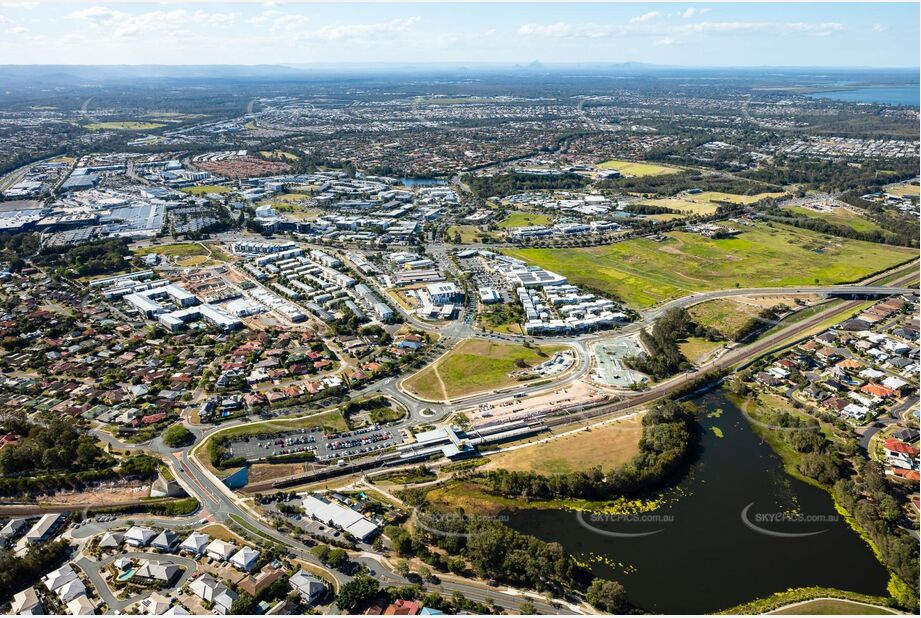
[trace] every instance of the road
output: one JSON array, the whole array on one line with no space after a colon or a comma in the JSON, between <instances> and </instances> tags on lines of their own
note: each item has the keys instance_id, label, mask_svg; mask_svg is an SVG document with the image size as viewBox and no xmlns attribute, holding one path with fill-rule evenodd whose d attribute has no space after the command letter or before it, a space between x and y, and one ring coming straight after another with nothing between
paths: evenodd
<instances>
[{"instance_id":1,"label":"road","mask_svg":"<svg viewBox=\"0 0 921 618\"><path fill-rule=\"evenodd\" d=\"M86 555L82 555L74 562L87 576L102 599L108 607L108 614L118 612L147 597L149 593L142 593L123 599L116 598L101 574L102 569L119 558L126 558L136 561L144 560L161 561L168 561L184 567L183 572L173 584L159 592L168 597L176 590L180 589L196 571L198 564L193 560L180 556L141 552L121 552L97 562Z\"/></svg>"},{"instance_id":2,"label":"road","mask_svg":"<svg viewBox=\"0 0 921 618\"><path fill-rule=\"evenodd\" d=\"M283 545L297 558L318 566L322 566L305 545L268 524L261 513L228 488L199 461L204 438L221 429L259 421L240 419L218 429L182 421L197 437L194 447L170 449L158 438L143 446L124 444L109 434L97 432L99 437L119 448L153 451L164 459L176 479L189 495L199 500L203 509L190 522L201 519L228 524L242 524L253 533ZM781 295L804 294L841 295L886 295L911 291L902 288L874 286L870 280L867 285L827 286L783 289L769 288L748 288L716 291L690 295L642 313L640 319L614 334L553 339L568 343L578 350L580 361L577 369L548 385L511 389L507 392L490 392L463 399L465 406L508 397L512 393L527 393L558 388L562 385L582 378L589 368L588 351L592 343L605 337L620 336L647 327L666 310L721 298L744 295ZM694 371L619 400L580 411L580 419L597 417L631 409L670 395L686 387L689 382L709 372L727 369L756 357L803 331L820 324L831 316L859 306L862 301L855 300L834 306L748 345L737 347L702 365ZM584 613L591 610L584 606L570 605L561 600L551 602L539 596L510 589L489 587L483 582L446 575L435 589L450 595L456 591L468 598L482 602L492 601L501 607L515 609L526 599L542 613ZM421 423L437 423L453 411L452 404L422 402L399 389L399 380L390 377L352 393L352 398L380 392L404 404L411 414L396 427L404 428ZM353 559L369 567L385 585L396 585L408 582L390 568L382 556L366 551L351 554ZM340 585L351 579L347 574L331 571ZM84 561L88 574L94 565ZM421 415L426 408L432 411L432 416ZM475 337L489 337L475 333Z\"/></svg>"},{"instance_id":3,"label":"road","mask_svg":"<svg viewBox=\"0 0 921 618\"><path fill-rule=\"evenodd\" d=\"M859 440L859 446L865 453L869 453L869 447L872 437L885 428L898 422L902 414L909 411L917 408L919 403L919 397L915 395L908 398L903 402L892 409L888 415L878 417L874 423L868 427L866 431L861 436Z\"/></svg>"}]
</instances>

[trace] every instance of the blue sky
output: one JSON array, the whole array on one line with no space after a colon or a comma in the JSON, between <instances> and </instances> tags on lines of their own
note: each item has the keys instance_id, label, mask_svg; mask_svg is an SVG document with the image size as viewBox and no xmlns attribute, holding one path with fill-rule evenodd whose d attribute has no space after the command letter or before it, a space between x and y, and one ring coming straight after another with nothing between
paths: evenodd
<instances>
[{"instance_id":1,"label":"blue sky","mask_svg":"<svg viewBox=\"0 0 921 618\"><path fill-rule=\"evenodd\" d=\"M919 46L919 3L818 3L814 4L676 3L563 4L543 3L405 3L333 4L286 2L100 2L0 0L0 64L55 63L86 64L203 64L429 62L640 62L694 66L829 66L918 67Z\"/></svg>"}]
</instances>

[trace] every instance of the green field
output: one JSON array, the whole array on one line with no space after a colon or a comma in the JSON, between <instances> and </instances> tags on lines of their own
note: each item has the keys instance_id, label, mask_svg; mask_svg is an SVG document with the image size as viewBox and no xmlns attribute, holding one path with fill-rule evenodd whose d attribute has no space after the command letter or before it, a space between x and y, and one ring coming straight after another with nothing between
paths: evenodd
<instances>
[{"instance_id":1,"label":"green field","mask_svg":"<svg viewBox=\"0 0 921 618\"><path fill-rule=\"evenodd\" d=\"M208 250L202 245L198 243L175 243L164 245L156 245L137 249L133 252L138 255L144 255L156 253L162 256L173 257L184 257L208 255Z\"/></svg>"},{"instance_id":2,"label":"green field","mask_svg":"<svg viewBox=\"0 0 921 618\"><path fill-rule=\"evenodd\" d=\"M832 224L847 226L858 232L867 232L880 231L883 229L874 222L846 208L835 208L830 212L819 212L811 209L795 206L787 208L790 211L807 217L821 219Z\"/></svg>"},{"instance_id":3,"label":"green field","mask_svg":"<svg viewBox=\"0 0 921 618\"><path fill-rule=\"evenodd\" d=\"M692 362L696 362L707 355L714 350L722 346L724 342L719 342L709 341L705 339L696 337L692 337L679 343L679 349L684 356Z\"/></svg>"},{"instance_id":4,"label":"green field","mask_svg":"<svg viewBox=\"0 0 921 618\"><path fill-rule=\"evenodd\" d=\"M831 599L817 599L772 612L772 614L781 615L889 615L897 613L885 608L872 606L861 603L855 603L847 600Z\"/></svg>"},{"instance_id":5,"label":"green field","mask_svg":"<svg viewBox=\"0 0 921 618\"><path fill-rule=\"evenodd\" d=\"M743 227L743 233L735 238L716 240L685 232L672 232L663 243L644 238L589 248L549 249L506 249L506 253L566 276L572 283L596 289L620 298L631 307L644 308L694 292L741 287L778 287L802 285L826 285L859 280L872 273L890 268L915 256L915 250L827 236L779 224L756 224Z\"/></svg>"},{"instance_id":6,"label":"green field","mask_svg":"<svg viewBox=\"0 0 921 618\"><path fill-rule=\"evenodd\" d=\"M464 341L436 362L403 382L403 388L409 392L430 400L447 400L483 391L514 385L518 381L509 373L519 370L516 360L534 366L546 360L555 352L564 349L564 346L543 346L527 348L521 345L505 344L476 339L469 339Z\"/></svg>"},{"instance_id":7,"label":"green field","mask_svg":"<svg viewBox=\"0 0 921 618\"><path fill-rule=\"evenodd\" d=\"M718 192L703 192L698 194L690 195L689 198L695 201L702 202L727 202L735 204L751 204L766 198L775 197L780 197L785 194L781 192L773 192L761 193L753 195L742 195Z\"/></svg>"},{"instance_id":8,"label":"green field","mask_svg":"<svg viewBox=\"0 0 921 618\"><path fill-rule=\"evenodd\" d=\"M217 193L221 194L230 192L234 189L230 187L221 185L201 185L199 186L194 186L180 189L185 192L194 195L202 195L210 193Z\"/></svg>"},{"instance_id":9,"label":"green field","mask_svg":"<svg viewBox=\"0 0 921 618\"><path fill-rule=\"evenodd\" d=\"M212 266L230 261L230 257L224 251L214 244L205 245L198 243L191 242L187 243L176 243L164 245L156 245L133 250L136 255L145 255L155 253L167 258L176 265L184 268Z\"/></svg>"},{"instance_id":10,"label":"green field","mask_svg":"<svg viewBox=\"0 0 921 618\"><path fill-rule=\"evenodd\" d=\"M747 323L749 319L757 315L761 307L752 304L739 302L729 298L724 298L701 303L689 308L688 312L697 324L709 328L714 328L727 337L734 338L735 334Z\"/></svg>"},{"instance_id":11,"label":"green field","mask_svg":"<svg viewBox=\"0 0 921 618\"><path fill-rule=\"evenodd\" d=\"M650 163L636 162L621 160L608 160L596 166L602 169L616 169L623 175L637 177L666 175L676 173L683 170L680 168Z\"/></svg>"},{"instance_id":12,"label":"green field","mask_svg":"<svg viewBox=\"0 0 921 618\"><path fill-rule=\"evenodd\" d=\"M921 191L921 185L910 183L902 183L904 184L891 185L884 188L885 191L893 195L902 196L918 196Z\"/></svg>"},{"instance_id":13,"label":"green field","mask_svg":"<svg viewBox=\"0 0 921 618\"><path fill-rule=\"evenodd\" d=\"M658 198L642 200L639 204L658 206L674 210L686 215L707 215L715 213L719 204L703 201L696 201L686 198ZM667 215L674 218L676 215Z\"/></svg>"},{"instance_id":14,"label":"green field","mask_svg":"<svg viewBox=\"0 0 921 618\"><path fill-rule=\"evenodd\" d=\"M610 423L603 426L581 431L549 441L508 451L492 456L484 469L504 469L512 471L528 471L540 474L563 474L578 471L588 471L600 465L606 470L618 467L631 461L639 451L639 442L642 435L641 417L637 416Z\"/></svg>"},{"instance_id":15,"label":"green field","mask_svg":"<svg viewBox=\"0 0 921 618\"><path fill-rule=\"evenodd\" d=\"M751 204L768 197L780 197L784 193L762 193L754 195L742 195L718 192L705 192L697 194L683 194L679 197L647 199L639 203L665 207L683 213L695 215L707 215L715 213L721 201L736 204Z\"/></svg>"},{"instance_id":16,"label":"green field","mask_svg":"<svg viewBox=\"0 0 921 618\"><path fill-rule=\"evenodd\" d=\"M128 131L151 130L163 127L165 124L153 122L129 121L112 121L110 122L100 122L83 125L84 128L91 130L121 130Z\"/></svg>"},{"instance_id":17,"label":"green field","mask_svg":"<svg viewBox=\"0 0 921 618\"><path fill-rule=\"evenodd\" d=\"M497 224L498 227L507 229L510 228L551 224L553 220L550 216L536 213L520 212L513 212L508 216Z\"/></svg>"},{"instance_id":18,"label":"green field","mask_svg":"<svg viewBox=\"0 0 921 618\"><path fill-rule=\"evenodd\" d=\"M448 228L446 232L446 240L454 242L456 233L460 238L460 243L466 244L480 242L480 238L489 238L496 241L499 237L498 234L481 231L478 226L472 225L455 225Z\"/></svg>"}]
</instances>

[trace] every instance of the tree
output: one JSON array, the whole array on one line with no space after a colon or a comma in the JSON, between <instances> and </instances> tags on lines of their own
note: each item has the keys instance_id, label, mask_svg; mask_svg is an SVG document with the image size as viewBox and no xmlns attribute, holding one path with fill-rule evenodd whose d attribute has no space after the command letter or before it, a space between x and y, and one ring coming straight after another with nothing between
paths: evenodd
<instances>
[{"instance_id":1,"label":"tree","mask_svg":"<svg viewBox=\"0 0 921 618\"><path fill-rule=\"evenodd\" d=\"M253 597L245 592L241 592L238 597L233 602L230 609L230 614L235 615L251 615L255 613L255 601Z\"/></svg>"},{"instance_id":2,"label":"tree","mask_svg":"<svg viewBox=\"0 0 921 618\"><path fill-rule=\"evenodd\" d=\"M312 554L319 560L325 564L329 555L331 548L327 545L317 545L310 549L311 554Z\"/></svg>"},{"instance_id":3,"label":"tree","mask_svg":"<svg viewBox=\"0 0 921 618\"><path fill-rule=\"evenodd\" d=\"M405 559L399 559L396 564L396 569L399 574L403 577L405 577L409 574L410 570L408 563Z\"/></svg>"},{"instance_id":4,"label":"tree","mask_svg":"<svg viewBox=\"0 0 921 618\"><path fill-rule=\"evenodd\" d=\"M524 601L519 605L518 610L521 615L536 615L537 611L535 607L532 603L528 601Z\"/></svg>"},{"instance_id":5,"label":"tree","mask_svg":"<svg viewBox=\"0 0 921 618\"><path fill-rule=\"evenodd\" d=\"M195 440L195 436L183 424L176 424L165 430L162 435L163 442L168 446L172 448L176 448L191 445Z\"/></svg>"},{"instance_id":6,"label":"tree","mask_svg":"<svg viewBox=\"0 0 921 618\"><path fill-rule=\"evenodd\" d=\"M340 548L334 548L329 551L326 561L326 564L332 568L339 568L347 563L349 559L347 552Z\"/></svg>"},{"instance_id":7,"label":"tree","mask_svg":"<svg viewBox=\"0 0 921 618\"><path fill-rule=\"evenodd\" d=\"M379 592L379 585L376 580L362 574L342 585L336 599L336 603L340 609L350 613L354 609L363 603L373 598Z\"/></svg>"},{"instance_id":8,"label":"tree","mask_svg":"<svg viewBox=\"0 0 921 618\"><path fill-rule=\"evenodd\" d=\"M595 578L586 592L586 599L591 605L608 613L622 613L626 607L626 595L624 587L616 581Z\"/></svg>"}]
</instances>

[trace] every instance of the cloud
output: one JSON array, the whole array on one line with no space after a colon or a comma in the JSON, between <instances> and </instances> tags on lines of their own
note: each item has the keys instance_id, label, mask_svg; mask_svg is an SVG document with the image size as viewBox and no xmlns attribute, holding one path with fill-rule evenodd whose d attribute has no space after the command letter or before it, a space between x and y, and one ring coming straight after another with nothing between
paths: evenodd
<instances>
[{"instance_id":1,"label":"cloud","mask_svg":"<svg viewBox=\"0 0 921 618\"><path fill-rule=\"evenodd\" d=\"M306 34L304 38L315 38L327 41L338 41L348 39L366 39L387 37L407 31L415 24L419 22L421 18L417 16L413 16L403 19L394 19L389 21L375 23L328 25Z\"/></svg>"},{"instance_id":2,"label":"cloud","mask_svg":"<svg viewBox=\"0 0 921 618\"><path fill-rule=\"evenodd\" d=\"M529 37L594 39L612 37L656 37L667 44L675 44L688 37L710 35L727 35L761 33L781 35L786 34L804 34L812 36L827 36L846 29L842 24L835 22L812 23L800 22L789 23L771 22L713 22L709 21L690 23L650 23L651 17L643 21L630 20L628 24L594 24L563 22L548 24L527 23L519 27L518 34Z\"/></svg>"},{"instance_id":3,"label":"cloud","mask_svg":"<svg viewBox=\"0 0 921 618\"><path fill-rule=\"evenodd\" d=\"M556 22L556 23L545 25L533 23L523 24L518 30L518 35L554 38L599 38L608 36L612 34L610 27L606 27L602 25L580 24L576 24L564 22Z\"/></svg>"},{"instance_id":4,"label":"cloud","mask_svg":"<svg viewBox=\"0 0 921 618\"><path fill-rule=\"evenodd\" d=\"M659 11L652 11L633 18L628 21L631 23L643 23L648 22L662 16L662 13Z\"/></svg>"},{"instance_id":5,"label":"cloud","mask_svg":"<svg viewBox=\"0 0 921 618\"><path fill-rule=\"evenodd\" d=\"M114 38L125 38L141 35L156 34L162 36L185 37L190 34L189 28L200 28L204 27L223 28L232 24L238 17L238 13L216 13L199 10L192 11L184 9L152 11L133 15L125 12L97 5L69 13L68 17L88 23L92 27L107 30Z\"/></svg>"},{"instance_id":6,"label":"cloud","mask_svg":"<svg viewBox=\"0 0 921 618\"><path fill-rule=\"evenodd\" d=\"M4 8L19 9L18 10L35 8L40 3L33 1L19 1L10 0L6 1L0 1L0 7Z\"/></svg>"},{"instance_id":7,"label":"cloud","mask_svg":"<svg viewBox=\"0 0 921 618\"><path fill-rule=\"evenodd\" d=\"M290 14L275 10L269 10L249 19L248 22L254 26L267 28L274 32L290 32L304 29L310 21L310 18L305 15L297 14Z\"/></svg>"},{"instance_id":8,"label":"cloud","mask_svg":"<svg viewBox=\"0 0 921 618\"><path fill-rule=\"evenodd\" d=\"M872 25L871 30L878 33L887 31L888 27L878 23L876 23Z\"/></svg>"},{"instance_id":9,"label":"cloud","mask_svg":"<svg viewBox=\"0 0 921 618\"><path fill-rule=\"evenodd\" d=\"M681 14L681 18L689 19L699 15L702 15L711 11L712 9L708 7L707 8L689 7Z\"/></svg>"},{"instance_id":10,"label":"cloud","mask_svg":"<svg viewBox=\"0 0 921 618\"><path fill-rule=\"evenodd\" d=\"M5 32L7 34L16 35L26 33L27 29L21 26L16 26L6 29Z\"/></svg>"}]
</instances>

